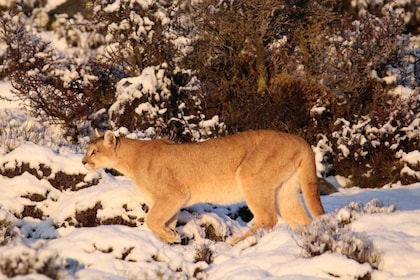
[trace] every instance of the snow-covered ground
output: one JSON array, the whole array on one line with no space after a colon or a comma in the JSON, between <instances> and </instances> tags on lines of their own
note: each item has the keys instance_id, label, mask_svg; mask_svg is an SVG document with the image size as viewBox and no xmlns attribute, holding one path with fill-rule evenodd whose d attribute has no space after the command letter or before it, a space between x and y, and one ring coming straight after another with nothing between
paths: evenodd
<instances>
[{"instance_id":1,"label":"snow-covered ground","mask_svg":"<svg viewBox=\"0 0 420 280\"><path fill-rule=\"evenodd\" d=\"M409 186L395 186L377 189L344 188L346 181L339 177L329 179L338 189L337 193L321 198L328 215L345 217L350 212L348 204L366 205L375 198L382 201L385 209L393 204L397 211L384 211L380 213L359 213L347 227L371 241L380 258L377 270L367 263L359 263L339 253L326 253L310 258L305 256L300 235L291 231L282 219L272 231L264 231L234 246L229 245L229 240L247 231L247 225L237 213L245 204L240 204L227 207L204 204L182 210L177 230L190 241L185 245L169 245L160 241L144 224L148 209L142 194L130 180L124 177L110 175L104 171L88 172L81 163L83 146L69 147L58 128L28 115L10 92L11 84L3 81L0 85L0 162L0 279L17 274L16 279L161 279L368 279L369 275L374 279L420 279L420 182ZM414 164L420 162L418 150L401 156L404 161ZM47 8L53 9L65 0L49 0ZM52 39L52 43L59 47L59 41Z\"/></svg>"},{"instance_id":2,"label":"snow-covered ground","mask_svg":"<svg viewBox=\"0 0 420 280\"><path fill-rule=\"evenodd\" d=\"M82 154L65 147L48 147L27 142L0 156L0 170L16 170L20 168L29 172L0 177L0 220L12 222L12 233L0 235L0 273L8 270L4 267L15 267L15 271L31 272L47 270L38 268L52 263L59 272L48 274L63 279L214 279L336 279L358 279L370 273L372 279L420 279L420 183L409 186L396 186L374 190L355 188L346 189L340 187L341 178L329 178L339 189L338 193L321 198L328 214L340 209L344 214L350 201L363 205L376 198L386 205L394 205L397 210L391 213L361 214L349 225L352 231L367 236L380 256L379 269L374 269L367 263L361 264L338 253L327 253L310 258L304 256L299 235L291 231L282 219L273 230L263 232L234 246L229 245L228 240L246 231L248 226L239 218L230 218L243 204L228 207L214 206L205 204L182 210L177 230L191 241L186 245L170 245L162 243L144 224L147 208L141 193L130 180L124 177L115 177L103 171L87 172L81 163ZM53 180L60 174L73 175L78 178L71 188ZM6 104L3 100L0 105L4 112L12 112L25 117L25 113L17 108L16 103ZM206 238L209 224L223 241L214 241ZM16 277L20 279L46 279L42 273ZM10 87L3 83L0 87L5 94ZM31 213L38 218L26 217L21 213Z\"/></svg>"},{"instance_id":3,"label":"snow-covered ground","mask_svg":"<svg viewBox=\"0 0 420 280\"><path fill-rule=\"evenodd\" d=\"M96 217L102 219L127 215L123 208L129 209L129 215L145 217L145 213L141 208L143 201L142 195L128 179L123 177L116 178L103 172L92 175L103 177L97 185L75 191L58 191L45 179L39 179L27 173L11 178L0 176L0 218L14 221L24 238L17 238L0 248L1 259L14 259L28 251L42 259L55 255L69 266L66 276L81 279L154 279L160 276L164 279L186 279L192 277L215 279L326 279L338 277L345 279L356 279L371 271L373 279L419 279L420 275L420 183L410 186L376 190L344 189L333 195L322 197L322 202L329 213L354 201L364 204L375 198L396 206L397 212L382 214L366 214L351 223L352 230L366 234L380 253L381 261L378 270L374 270L367 264L360 264L337 253L328 253L312 258L304 258L297 238L282 220L272 231L263 233L257 238L251 238L233 247L225 242L205 240L202 225L210 224L223 235L230 234L237 235L246 230L246 224L226 217L227 209L220 207L211 212L212 207L204 205L182 212L181 218L185 224L177 228L183 234L195 238L187 245L168 245L163 243L150 232L144 224L134 227L119 225L109 225L76 228L70 225L76 216L76 212L92 208L99 202L102 206L97 212ZM53 174L61 170L71 174L82 172L81 156L67 152L56 154L45 148L31 144L25 144L3 157L0 164L11 163L13 158L18 162L23 159L36 166L41 162L50 164ZM10 213L21 213L25 205L34 205L43 212L43 219L26 218L17 219ZM211 249L214 259L212 263L194 262L197 252L203 244ZM46 197L40 202L33 202L27 197L29 193ZM85 180L92 178L89 172ZM31 275L32 279L43 278ZM32 152L33 156L27 157Z\"/></svg>"}]
</instances>

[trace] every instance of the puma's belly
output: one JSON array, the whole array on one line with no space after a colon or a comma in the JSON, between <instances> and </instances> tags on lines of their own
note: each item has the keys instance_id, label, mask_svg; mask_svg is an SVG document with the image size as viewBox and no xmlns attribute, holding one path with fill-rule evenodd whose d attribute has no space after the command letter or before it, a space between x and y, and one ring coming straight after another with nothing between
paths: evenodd
<instances>
[{"instance_id":1,"label":"puma's belly","mask_svg":"<svg viewBox=\"0 0 420 280\"><path fill-rule=\"evenodd\" d=\"M191 195L187 206L199 203L211 203L215 204L228 205L240 202L245 200L244 196L239 188L236 183L230 182L220 182L216 184L201 184L192 189L191 190Z\"/></svg>"}]
</instances>

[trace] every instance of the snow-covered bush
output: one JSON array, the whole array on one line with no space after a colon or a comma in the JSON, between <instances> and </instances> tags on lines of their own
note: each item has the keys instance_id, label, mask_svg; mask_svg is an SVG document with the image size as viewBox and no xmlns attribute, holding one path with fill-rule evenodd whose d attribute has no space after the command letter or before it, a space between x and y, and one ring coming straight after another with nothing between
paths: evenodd
<instances>
[{"instance_id":1,"label":"snow-covered bush","mask_svg":"<svg viewBox=\"0 0 420 280\"><path fill-rule=\"evenodd\" d=\"M8 220L4 219L0 219L0 247L5 245L11 241L12 239L18 235L16 231L15 232L15 228L12 223Z\"/></svg>"},{"instance_id":2,"label":"snow-covered bush","mask_svg":"<svg viewBox=\"0 0 420 280\"><path fill-rule=\"evenodd\" d=\"M17 239L0 249L0 273L10 278L21 275L38 274L44 275L52 279L58 279L66 275L69 276L65 270L64 267L65 262L59 258L58 253L51 249L46 249L43 242L39 241L32 245L26 245L22 239Z\"/></svg>"},{"instance_id":3,"label":"snow-covered bush","mask_svg":"<svg viewBox=\"0 0 420 280\"><path fill-rule=\"evenodd\" d=\"M351 177L353 185L364 187L381 186L387 183L400 181L406 184L417 181L418 167L413 166L409 176L403 170L405 164L399 161L399 150L410 152L418 145L418 103L418 89L402 99L389 92L393 85L400 83L411 88L416 88L413 53L407 36L403 35L404 25L399 13L394 10L392 5L378 4L376 13L363 13L356 19L347 14L343 15L336 13L344 8L339 1L335 3L327 1L284 7L289 12L279 17L278 27L280 38L270 45L272 71L287 71L293 75L321 81L326 88L323 92L314 91L313 99L318 101L310 111L312 119L302 128L294 131L306 131L310 136L304 137L317 147L316 137L327 138L331 144L329 150L333 155L335 173ZM307 18L309 25L302 24L297 15ZM292 109L286 108L285 111L296 109L301 112L300 108L290 101ZM294 117L287 117L285 123ZM290 49L296 50L290 54Z\"/></svg>"},{"instance_id":4,"label":"snow-covered bush","mask_svg":"<svg viewBox=\"0 0 420 280\"><path fill-rule=\"evenodd\" d=\"M43 121L42 118L29 116L17 110L2 110L0 113L0 155L5 154L15 149L20 145L28 141L34 143L54 148L57 148L64 145L69 145L62 133L62 129Z\"/></svg>"},{"instance_id":5,"label":"snow-covered bush","mask_svg":"<svg viewBox=\"0 0 420 280\"><path fill-rule=\"evenodd\" d=\"M352 230L347 227L343 227L335 221L327 218L322 218L316 221L320 223L314 223L307 227L301 234L302 245L300 244L303 250L303 255L306 257L313 257L328 252L341 254L360 263L369 263L374 268L378 268L380 260L380 254L376 251L375 251L372 243L365 234L353 232Z\"/></svg>"},{"instance_id":6,"label":"snow-covered bush","mask_svg":"<svg viewBox=\"0 0 420 280\"><path fill-rule=\"evenodd\" d=\"M69 56L65 53L58 51L52 44L33 32L27 24L27 19L18 5L9 11L2 14L0 21L1 32L0 39L7 46L0 69L1 74L8 77L14 88L13 92L20 98L28 103L33 113L56 122L61 123L70 128L76 128L92 113L96 111L106 97L106 93L113 88L111 71L112 67L96 62L85 56ZM74 139L78 135L72 135Z\"/></svg>"},{"instance_id":7,"label":"snow-covered bush","mask_svg":"<svg viewBox=\"0 0 420 280\"><path fill-rule=\"evenodd\" d=\"M158 1L128 1L124 0L116 2L105 0L95 2L94 13L94 20L103 33L107 46L100 50L99 58L107 63L115 65L129 75L116 84L115 101L109 109L109 113L112 127L124 126L130 130L144 131L152 126L160 136L168 136L177 141L195 141L223 134L223 125L215 115L209 120L200 107L203 97L200 90L200 83L191 71L179 69L178 62L180 58L188 54L188 45L190 40L185 32L179 26L178 18L182 13L182 5L178 7L178 2Z\"/></svg>"},{"instance_id":8,"label":"snow-covered bush","mask_svg":"<svg viewBox=\"0 0 420 280\"><path fill-rule=\"evenodd\" d=\"M0 10L4 10L13 9L16 4L18 4L22 7L22 11L27 15L32 15L33 12L39 8L44 7L47 2L47 0L15 0L13 1L1 1L0 4Z\"/></svg>"},{"instance_id":9,"label":"snow-covered bush","mask_svg":"<svg viewBox=\"0 0 420 280\"><path fill-rule=\"evenodd\" d=\"M93 9L94 16L93 20L96 24L96 28L101 30L107 45L102 54L104 61L110 61L122 69L131 76L137 76L147 67L160 65L163 63L170 63L176 54L176 50L169 37L170 21L172 1L138 1L122 0L118 1L104 0L96 0Z\"/></svg>"},{"instance_id":10,"label":"snow-covered bush","mask_svg":"<svg viewBox=\"0 0 420 280\"><path fill-rule=\"evenodd\" d=\"M0 69L3 76L7 76L11 81L17 96L28 102L34 113L62 124L67 128L67 135L73 140L78 140L79 133L86 134L90 131L86 126L104 128L125 126L132 131L143 131L152 126L160 136L170 136L174 139L182 141L196 141L202 138L214 137L223 132L223 125L215 114L209 120L201 109L202 96L199 82L190 70L182 70L177 64L179 58L188 54L188 46L190 39L184 36L185 32L180 27L177 11L182 9L176 2L158 1L113 1L101 0L95 2L92 8L92 14L86 18L79 14L71 16L65 15L57 15L52 25L54 35L67 45L52 44L41 37L38 33L43 25L36 24L37 20L35 15L22 13L22 3L18 3L2 15L1 21L2 29L1 40L7 45L3 63ZM101 119L108 120L107 110L112 107L108 114L112 116L112 123L99 121ZM156 69L156 73L151 76L150 69ZM133 82L141 78L141 83Z\"/></svg>"},{"instance_id":11,"label":"snow-covered bush","mask_svg":"<svg viewBox=\"0 0 420 280\"><path fill-rule=\"evenodd\" d=\"M302 249L302 252L305 257L312 257L320 255L327 252L334 253L340 253L360 263L368 263L374 268L378 268L380 261L380 253L374 247L372 243L365 234L352 231L349 224L361 215L379 213L391 213L395 211L394 205L384 206L379 199L374 199L363 206L360 203L354 202L349 203L346 207L339 209L330 214L326 214L316 219L309 225L301 229L298 233L297 242Z\"/></svg>"},{"instance_id":12,"label":"snow-covered bush","mask_svg":"<svg viewBox=\"0 0 420 280\"><path fill-rule=\"evenodd\" d=\"M175 92L173 82L168 76L170 71L163 65L159 67L146 67L139 76L127 78L123 79L117 83L116 100L109 109L111 119L116 127L118 125L123 125L131 130L136 129L142 131L152 127L157 131L158 135L164 135L169 136L173 139L184 141L198 141L202 139L210 138L224 133L224 126L216 116L208 120L201 110L201 98L199 95L200 86L198 81L193 77L189 83L181 87Z\"/></svg>"},{"instance_id":13,"label":"snow-covered bush","mask_svg":"<svg viewBox=\"0 0 420 280\"><path fill-rule=\"evenodd\" d=\"M417 88L415 91L405 90L407 94L395 96L389 95L389 101L376 111L372 111L370 115L360 116L350 120L338 118L334 124L334 131L331 136L336 155L336 168L339 173L350 177L354 184L363 187L381 186L387 183L394 183L400 181L406 184L417 181L420 177L420 167L418 162L408 162L402 157L404 153L409 153L419 148L420 114L419 110L420 92Z\"/></svg>"},{"instance_id":14,"label":"snow-covered bush","mask_svg":"<svg viewBox=\"0 0 420 280\"><path fill-rule=\"evenodd\" d=\"M67 45L65 51L69 53L76 53L80 56L82 53L85 57L91 55L92 50L98 51L105 43L105 34L103 33L99 25L93 24L91 20L82 16L79 12L73 16L70 16L66 14L60 14L56 15L53 24L52 23L54 32L59 39L64 39Z\"/></svg>"},{"instance_id":15,"label":"snow-covered bush","mask_svg":"<svg viewBox=\"0 0 420 280\"><path fill-rule=\"evenodd\" d=\"M382 3L390 4L393 9L403 14L404 23L406 24L407 31L416 34L420 34L420 5L415 1L408 0L406 1L394 1L388 0L384 1L366 0L345 0L348 10L348 12L353 13L359 17L367 12L374 14L381 13Z\"/></svg>"}]
</instances>

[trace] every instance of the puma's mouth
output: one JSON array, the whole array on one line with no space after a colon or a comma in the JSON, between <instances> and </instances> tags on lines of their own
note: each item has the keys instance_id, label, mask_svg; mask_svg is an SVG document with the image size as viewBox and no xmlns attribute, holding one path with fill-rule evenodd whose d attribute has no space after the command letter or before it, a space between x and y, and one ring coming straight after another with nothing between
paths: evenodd
<instances>
[{"instance_id":1,"label":"puma's mouth","mask_svg":"<svg viewBox=\"0 0 420 280\"><path fill-rule=\"evenodd\" d=\"M83 160L82 163L85 167L85 168L89 170L93 170L96 169L93 164Z\"/></svg>"}]
</instances>

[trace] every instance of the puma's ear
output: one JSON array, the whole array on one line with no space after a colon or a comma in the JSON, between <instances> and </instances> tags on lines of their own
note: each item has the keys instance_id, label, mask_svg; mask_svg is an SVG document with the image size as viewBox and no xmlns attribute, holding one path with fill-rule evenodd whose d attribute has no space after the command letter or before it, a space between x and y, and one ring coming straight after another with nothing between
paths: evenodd
<instances>
[{"instance_id":1,"label":"puma's ear","mask_svg":"<svg viewBox=\"0 0 420 280\"><path fill-rule=\"evenodd\" d=\"M114 147L115 147L117 142L116 137L113 132L108 130L105 134L104 137L104 146L109 148Z\"/></svg>"},{"instance_id":2,"label":"puma's ear","mask_svg":"<svg viewBox=\"0 0 420 280\"><path fill-rule=\"evenodd\" d=\"M103 135L96 127L95 132L95 134L97 138L99 138L103 136Z\"/></svg>"}]
</instances>

